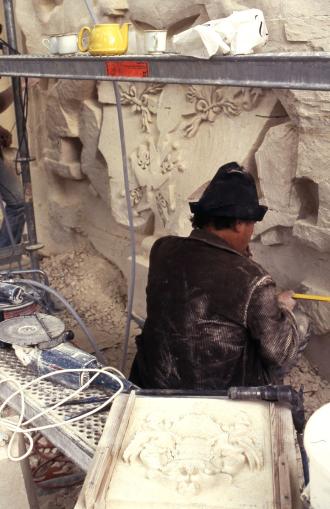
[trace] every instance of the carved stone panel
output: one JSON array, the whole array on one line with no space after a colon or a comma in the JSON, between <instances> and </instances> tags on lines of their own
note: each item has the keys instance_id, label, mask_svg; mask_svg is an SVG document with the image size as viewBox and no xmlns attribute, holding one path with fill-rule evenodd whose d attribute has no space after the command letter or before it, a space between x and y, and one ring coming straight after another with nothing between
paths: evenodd
<instances>
[{"instance_id":1,"label":"carved stone panel","mask_svg":"<svg viewBox=\"0 0 330 509\"><path fill-rule=\"evenodd\" d=\"M113 474L106 501L106 507L128 509L140 507L151 508L156 500L158 508L175 508L184 507L234 509L271 507L274 498L272 482L272 466L269 430L269 411L267 405L252 403L237 403L228 401L200 399L159 398L155 399L140 398L136 402Z\"/></svg>"}]
</instances>

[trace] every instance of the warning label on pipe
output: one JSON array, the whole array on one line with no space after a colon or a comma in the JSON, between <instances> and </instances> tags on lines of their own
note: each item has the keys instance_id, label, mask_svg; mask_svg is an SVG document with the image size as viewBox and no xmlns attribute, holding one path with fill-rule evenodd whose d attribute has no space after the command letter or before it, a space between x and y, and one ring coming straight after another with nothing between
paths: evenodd
<instances>
[{"instance_id":1,"label":"warning label on pipe","mask_svg":"<svg viewBox=\"0 0 330 509\"><path fill-rule=\"evenodd\" d=\"M106 62L106 73L108 76L121 77L144 78L149 76L149 66L148 62L142 61L126 61L120 62L116 61Z\"/></svg>"}]
</instances>

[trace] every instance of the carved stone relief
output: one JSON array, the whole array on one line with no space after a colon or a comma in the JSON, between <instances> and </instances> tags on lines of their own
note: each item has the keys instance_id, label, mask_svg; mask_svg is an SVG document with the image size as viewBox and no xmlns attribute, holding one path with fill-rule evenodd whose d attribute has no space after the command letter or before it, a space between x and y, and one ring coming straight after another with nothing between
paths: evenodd
<instances>
[{"instance_id":1,"label":"carved stone relief","mask_svg":"<svg viewBox=\"0 0 330 509\"><path fill-rule=\"evenodd\" d=\"M154 145L147 140L134 150L129 159L131 175L131 188L130 193L134 216L140 225L140 219L147 220L148 216L147 211L153 212L156 217L156 221L155 230L158 230L157 226L159 217L162 227L165 227L168 221L170 216L176 209L174 175L175 172L184 172L184 166L180 159L178 143L167 145L163 149L159 147L158 152ZM124 199L125 193L122 189L122 199Z\"/></svg>"},{"instance_id":2,"label":"carved stone relief","mask_svg":"<svg viewBox=\"0 0 330 509\"><path fill-rule=\"evenodd\" d=\"M256 444L256 438L251 430L251 422L245 413L233 416L232 422L228 425L221 424L221 421L204 414L187 414L172 420L152 415L147 416L141 424L142 431L138 431L125 450L122 457L124 461L130 464L137 462L141 463L145 469L147 478L163 480L167 480L176 485L176 490L183 495L195 495L205 489L211 476L213 476L213 483L231 483L235 481L241 471L246 468L252 472L263 468L263 457L262 452Z\"/></svg>"},{"instance_id":3,"label":"carved stone relief","mask_svg":"<svg viewBox=\"0 0 330 509\"><path fill-rule=\"evenodd\" d=\"M140 507L148 507L155 494L160 507L179 507L183 505L210 508L217 502L221 508L232 509L246 508L252 506L261 509L273 500L271 457L268 422L269 416L266 406L252 403L236 405L228 401L200 399L158 398L152 400L144 397L136 401L109 487L106 506L113 507L119 500L122 508ZM138 485L140 490L132 488ZM253 489L250 487L253 478Z\"/></svg>"},{"instance_id":4,"label":"carved stone relief","mask_svg":"<svg viewBox=\"0 0 330 509\"><path fill-rule=\"evenodd\" d=\"M187 101L193 105L194 111L191 113L184 113L182 116L190 120L183 126L183 132L185 137L192 137L196 135L202 122L208 122L213 123L218 115L223 114L228 117L237 117L244 111L250 111L257 106L265 92L260 89L246 88L236 88L230 89L223 87L201 87L191 86L186 95Z\"/></svg>"},{"instance_id":5,"label":"carved stone relief","mask_svg":"<svg viewBox=\"0 0 330 509\"><path fill-rule=\"evenodd\" d=\"M144 88L140 94L135 85L131 85L125 90L121 85L121 101L123 105L130 105L133 113L141 115L141 130L149 133L153 121L152 116L156 115L157 111L157 97L162 91L164 86L159 84L152 84Z\"/></svg>"}]
</instances>

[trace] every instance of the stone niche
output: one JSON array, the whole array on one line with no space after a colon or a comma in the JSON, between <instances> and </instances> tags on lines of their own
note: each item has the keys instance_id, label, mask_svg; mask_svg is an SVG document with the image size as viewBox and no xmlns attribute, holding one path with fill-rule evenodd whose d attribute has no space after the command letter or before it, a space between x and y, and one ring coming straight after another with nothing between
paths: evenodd
<instances>
[{"instance_id":1,"label":"stone niche","mask_svg":"<svg viewBox=\"0 0 330 509\"><path fill-rule=\"evenodd\" d=\"M168 234L186 235L190 229L187 199L197 188L209 180L220 165L233 160L243 163L256 176L262 201L270 207L265 220L256 226L252 248L255 258L267 268L281 287L324 294L330 294L329 262L330 252L330 179L327 163L330 152L330 94L323 92L272 91L210 86L188 86L133 83L120 83L120 90L124 119L129 167L130 196L133 209L138 251L137 280L134 308L138 315L145 315L145 290L149 251L156 237ZM128 275L129 251L127 218L117 117L112 83L43 79L31 92L31 145L37 160L33 180L39 237L50 252L67 249L87 240ZM167 28L170 36L193 25L228 15L234 10L255 7L264 11L271 38L263 51L330 51L330 3L326 0L286 0L181 0L94 0L95 13L102 22L119 22L130 20L139 35L146 28ZM16 15L26 53L46 53L41 41L45 34L76 31L92 21L84 3L76 0L16 0ZM310 317L315 341L310 345L325 344L330 338L330 304L300 304Z\"/></svg>"}]
</instances>

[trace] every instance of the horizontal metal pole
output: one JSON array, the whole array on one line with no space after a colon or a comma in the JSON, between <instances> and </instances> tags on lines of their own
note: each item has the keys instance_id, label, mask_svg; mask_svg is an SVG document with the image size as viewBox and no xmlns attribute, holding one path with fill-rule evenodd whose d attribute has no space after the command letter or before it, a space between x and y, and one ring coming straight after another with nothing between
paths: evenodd
<instances>
[{"instance_id":1,"label":"horizontal metal pole","mask_svg":"<svg viewBox=\"0 0 330 509\"><path fill-rule=\"evenodd\" d=\"M205 60L171 54L156 56L133 55L116 57L68 56L70 57L52 56L14 55L0 57L0 76L15 76L93 80L128 81L137 81L182 84L220 85L311 90L330 90L330 53L323 53L297 53L259 54L236 56L215 57L209 60ZM148 71L146 77L127 76L123 70L123 75L108 75L110 63L127 63L132 62L147 63Z\"/></svg>"}]
</instances>

